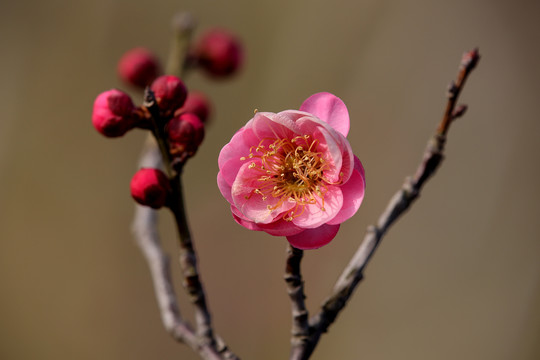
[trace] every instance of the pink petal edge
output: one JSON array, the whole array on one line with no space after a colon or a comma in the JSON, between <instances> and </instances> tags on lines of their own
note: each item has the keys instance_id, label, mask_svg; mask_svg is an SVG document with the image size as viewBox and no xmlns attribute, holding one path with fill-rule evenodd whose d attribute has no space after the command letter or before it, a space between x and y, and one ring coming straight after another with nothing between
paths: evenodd
<instances>
[{"instance_id":1,"label":"pink petal edge","mask_svg":"<svg viewBox=\"0 0 540 360\"><path fill-rule=\"evenodd\" d=\"M350 126L350 121L348 111L346 105L341 99L330 93L326 92L321 92L312 95L304 101L299 110L313 114L330 125L336 130L345 136L348 134Z\"/></svg>"},{"instance_id":2,"label":"pink petal edge","mask_svg":"<svg viewBox=\"0 0 540 360\"><path fill-rule=\"evenodd\" d=\"M292 222L288 222L280 219L273 223L269 224L257 224L249 220L244 218L243 214L233 205L231 205L231 211L234 218L237 223L246 228L250 230L263 231L273 236L286 236L295 235L305 230L296 226Z\"/></svg>"},{"instance_id":3,"label":"pink petal edge","mask_svg":"<svg viewBox=\"0 0 540 360\"><path fill-rule=\"evenodd\" d=\"M287 239L292 246L299 249L303 250L307 250L316 249L321 247L327 244L334 239L338 232L340 225L328 225L326 224L314 229L309 229L305 230L297 235L287 236Z\"/></svg>"},{"instance_id":4,"label":"pink petal edge","mask_svg":"<svg viewBox=\"0 0 540 360\"><path fill-rule=\"evenodd\" d=\"M327 222L327 224L339 224L347 220L357 212L364 198L365 184L365 180L364 171L359 159L355 155L355 166L352 175L346 183L340 187L343 194L343 205L339 213L334 218Z\"/></svg>"}]
</instances>

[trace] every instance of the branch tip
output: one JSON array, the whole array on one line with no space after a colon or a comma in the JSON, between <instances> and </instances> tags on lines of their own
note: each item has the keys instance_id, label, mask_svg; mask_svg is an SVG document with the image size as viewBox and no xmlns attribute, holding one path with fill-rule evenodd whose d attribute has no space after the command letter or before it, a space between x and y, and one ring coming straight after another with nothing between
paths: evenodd
<instances>
[{"instance_id":1,"label":"branch tip","mask_svg":"<svg viewBox=\"0 0 540 360\"><path fill-rule=\"evenodd\" d=\"M194 16L189 12L180 12L173 16L172 27L174 31L180 33L192 31L197 25L197 22Z\"/></svg>"},{"instance_id":2,"label":"branch tip","mask_svg":"<svg viewBox=\"0 0 540 360\"><path fill-rule=\"evenodd\" d=\"M477 47L472 50L468 52L465 52L462 57L461 66L469 71L473 70L476 66L480 60L480 56L478 47Z\"/></svg>"}]
</instances>

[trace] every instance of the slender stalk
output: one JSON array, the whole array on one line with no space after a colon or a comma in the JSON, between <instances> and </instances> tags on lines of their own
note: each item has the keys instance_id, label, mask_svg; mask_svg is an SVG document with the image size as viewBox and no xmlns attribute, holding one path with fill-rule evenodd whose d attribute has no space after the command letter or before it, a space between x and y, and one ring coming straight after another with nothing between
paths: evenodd
<instances>
[{"instance_id":1,"label":"slender stalk","mask_svg":"<svg viewBox=\"0 0 540 360\"><path fill-rule=\"evenodd\" d=\"M183 284L195 308L196 332L181 317L170 275L169 259L161 247L157 230L157 212L153 209L137 205L133 225L133 232L139 246L149 265L164 328L177 340L186 343L204 359L210 360L239 359L236 355L230 351L222 339L214 333L204 291L197 268L197 259L188 224L184 202L181 175L182 167L173 167L163 122L153 92L146 88L144 105L150 113L153 126L152 135L148 137L140 162L140 167L164 168L171 181L172 192L168 206L174 215L179 235L180 263L183 275ZM171 46L166 73L182 77L188 68L188 50L195 23L191 15L186 13L175 16L173 23L174 38Z\"/></svg>"},{"instance_id":2,"label":"slender stalk","mask_svg":"<svg viewBox=\"0 0 540 360\"><path fill-rule=\"evenodd\" d=\"M171 164L171 160L169 152L169 145L166 139L167 139L157 103L153 92L148 86L144 93L144 101L143 105L147 108L151 115L152 128L151 130L155 140L161 153L163 161L163 165L169 177L173 177L173 170Z\"/></svg>"},{"instance_id":3,"label":"slender stalk","mask_svg":"<svg viewBox=\"0 0 540 360\"><path fill-rule=\"evenodd\" d=\"M224 358L209 344L201 344L196 334L186 322L182 319L171 279L170 260L163 250L157 229L157 212L148 207L137 205L135 211L132 229L136 242L144 256L149 267L160 312L163 325L167 332L175 339L188 345L204 359L209 360L220 360ZM139 163L140 167L147 167L160 168L162 164L162 159L153 139L149 138L145 144Z\"/></svg>"},{"instance_id":4,"label":"slender stalk","mask_svg":"<svg viewBox=\"0 0 540 360\"><path fill-rule=\"evenodd\" d=\"M184 279L183 284L195 309L195 316L198 334L205 342L215 346L216 342L212 329L211 316L206 302L206 298L202 283L201 283L197 266L197 259L187 218L184 202L182 182L180 174L177 174L172 180L174 201L170 205L170 209L174 215L179 235L180 257L180 263L182 270Z\"/></svg>"},{"instance_id":5,"label":"slender stalk","mask_svg":"<svg viewBox=\"0 0 540 360\"><path fill-rule=\"evenodd\" d=\"M173 19L172 25L173 31L173 38L171 42L171 46L169 52L169 57L167 62L166 71L167 74L175 75L182 78L188 68L189 60L189 55L188 53L193 31L196 25L196 22L192 15L188 13L178 13Z\"/></svg>"},{"instance_id":6,"label":"slender stalk","mask_svg":"<svg viewBox=\"0 0 540 360\"><path fill-rule=\"evenodd\" d=\"M438 134L442 135L446 135L451 122L462 115L466 108L462 107L456 109L457 101L462 90L469 75L479 62L480 56L477 48L471 51L466 53L463 55L456 81L450 84L447 95L448 99L446 109L442 120L440 123L438 130Z\"/></svg>"},{"instance_id":7,"label":"slender stalk","mask_svg":"<svg viewBox=\"0 0 540 360\"><path fill-rule=\"evenodd\" d=\"M291 301L292 311L291 347L291 357L296 352L303 347L309 336L309 326L308 321L309 315L305 305L304 284L301 273L301 262L303 255L303 251L294 247L289 244L287 247L287 259L284 279L285 279L289 296Z\"/></svg>"},{"instance_id":8,"label":"slender stalk","mask_svg":"<svg viewBox=\"0 0 540 360\"><path fill-rule=\"evenodd\" d=\"M368 227L366 234L359 247L335 284L332 294L324 301L319 312L309 320L310 337L303 343L305 345L290 357L293 359L309 359L321 337L335 320L364 276L364 270L387 231L406 211L418 197L424 184L437 170L443 159L443 152L449 127L452 122L464 114L466 107L462 106L456 109L457 100L467 78L478 62L480 57L477 49L464 54L462 59L456 81L451 84L449 88L446 108L442 119L435 134L428 143L422 161L418 167L414 176L406 178L402 187L391 199L385 210L378 219L377 225Z\"/></svg>"}]
</instances>

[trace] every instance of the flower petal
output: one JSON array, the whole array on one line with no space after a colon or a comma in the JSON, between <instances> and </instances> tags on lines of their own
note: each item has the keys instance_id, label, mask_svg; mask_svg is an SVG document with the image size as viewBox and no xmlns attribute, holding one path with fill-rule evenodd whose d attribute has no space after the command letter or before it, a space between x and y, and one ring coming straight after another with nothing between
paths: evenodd
<instances>
[{"instance_id":1,"label":"flower petal","mask_svg":"<svg viewBox=\"0 0 540 360\"><path fill-rule=\"evenodd\" d=\"M258 224L259 228L269 234L275 236L290 236L295 235L305 230L297 226L293 223L289 221L286 221L281 218L273 223L267 224Z\"/></svg>"},{"instance_id":2,"label":"flower petal","mask_svg":"<svg viewBox=\"0 0 540 360\"><path fill-rule=\"evenodd\" d=\"M332 182L346 182L352 171L354 163L352 149L347 139L339 132L332 128L329 124L322 122L317 118L310 116L306 116L298 119L297 123L302 133L311 135L315 139L319 141L318 151L322 152L330 165L330 169L325 170L325 177Z\"/></svg>"},{"instance_id":3,"label":"flower petal","mask_svg":"<svg viewBox=\"0 0 540 360\"><path fill-rule=\"evenodd\" d=\"M265 139L275 139L292 138L298 134L299 134L299 130L296 124L296 120L300 117L306 115L298 111L292 110L284 111L277 114L269 112L257 112L253 118L251 127L256 135L260 140ZM257 145L257 143L251 145Z\"/></svg>"},{"instance_id":4,"label":"flower petal","mask_svg":"<svg viewBox=\"0 0 540 360\"><path fill-rule=\"evenodd\" d=\"M241 225L250 230L260 231L264 231L269 234L275 236L284 236L295 235L305 230L299 227L298 227L289 221L284 221L283 219L279 219L276 221L269 224L257 224L249 220L244 218L243 214L233 205L231 205L231 211L236 222Z\"/></svg>"},{"instance_id":5,"label":"flower petal","mask_svg":"<svg viewBox=\"0 0 540 360\"><path fill-rule=\"evenodd\" d=\"M232 204L233 202L232 196L231 193L231 186L225 179L221 170L218 174L217 179L217 184L220 191L222 195L228 202Z\"/></svg>"},{"instance_id":6,"label":"flower petal","mask_svg":"<svg viewBox=\"0 0 540 360\"><path fill-rule=\"evenodd\" d=\"M363 166L358 158L354 155L355 161L355 166L352 174L348 181L342 186L340 188L343 194L343 205L339 213L334 218L327 222L329 224L339 224L347 220L355 214L363 201L365 188L365 178Z\"/></svg>"},{"instance_id":7,"label":"flower petal","mask_svg":"<svg viewBox=\"0 0 540 360\"><path fill-rule=\"evenodd\" d=\"M347 136L350 126L349 114L346 106L342 100L334 95L327 92L321 92L313 95L304 101L300 108L300 111L304 111L312 114L331 125L336 130L345 136Z\"/></svg>"},{"instance_id":8,"label":"flower petal","mask_svg":"<svg viewBox=\"0 0 540 360\"><path fill-rule=\"evenodd\" d=\"M252 130L246 126L236 132L229 143L224 146L220 152L218 159L218 166L220 170L223 169L225 163L230 160L234 158L239 160L240 157L249 155L249 151L253 141L254 135Z\"/></svg>"},{"instance_id":9,"label":"flower petal","mask_svg":"<svg viewBox=\"0 0 540 360\"><path fill-rule=\"evenodd\" d=\"M247 161L246 159L242 160L241 157L231 157L228 161L224 162L220 169L219 174L227 184L231 187L238 174L239 170Z\"/></svg>"},{"instance_id":10,"label":"flower petal","mask_svg":"<svg viewBox=\"0 0 540 360\"><path fill-rule=\"evenodd\" d=\"M311 228L316 228L334 218L339 212L343 204L343 195L339 186L328 186L326 193L324 195L324 204L321 198L316 197L318 203L314 204L305 205L304 209L300 216L293 218L292 222L297 226L308 229Z\"/></svg>"},{"instance_id":11,"label":"flower petal","mask_svg":"<svg viewBox=\"0 0 540 360\"><path fill-rule=\"evenodd\" d=\"M231 188L231 192L233 203L236 207L243 215L247 219L256 223L270 223L281 214L296 205L288 201L279 201L282 199L271 196L264 196L260 191L261 187L265 185L260 179L261 174L259 169L260 165L260 160L254 158L242 165Z\"/></svg>"},{"instance_id":12,"label":"flower petal","mask_svg":"<svg viewBox=\"0 0 540 360\"><path fill-rule=\"evenodd\" d=\"M324 176L329 182L336 183L340 181L343 164L343 151L345 150L331 133L341 136L342 135L334 131L329 132L325 129L319 128L313 133L313 137L319 141L318 151L322 152L326 162L329 167L324 170Z\"/></svg>"},{"instance_id":13,"label":"flower petal","mask_svg":"<svg viewBox=\"0 0 540 360\"><path fill-rule=\"evenodd\" d=\"M336 236L339 229L340 225L326 225L326 224L314 229L308 229L298 234L290 236L287 236L287 239L292 246L299 249L303 250L316 249L321 247L327 244Z\"/></svg>"},{"instance_id":14,"label":"flower petal","mask_svg":"<svg viewBox=\"0 0 540 360\"><path fill-rule=\"evenodd\" d=\"M237 215L239 213L240 213L238 209L233 205L231 205L231 211L234 219L237 223L246 228L249 230L259 231L263 231L260 229L258 225Z\"/></svg>"}]
</instances>

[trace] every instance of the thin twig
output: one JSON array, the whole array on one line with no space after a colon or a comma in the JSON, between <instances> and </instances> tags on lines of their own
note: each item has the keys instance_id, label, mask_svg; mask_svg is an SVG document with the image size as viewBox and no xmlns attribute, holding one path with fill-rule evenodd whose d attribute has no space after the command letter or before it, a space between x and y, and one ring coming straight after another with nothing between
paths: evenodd
<instances>
[{"instance_id":1,"label":"thin twig","mask_svg":"<svg viewBox=\"0 0 540 360\"><path fill-rule=\"evenodd\" d=\"M292 312L291 347L291 356L303 347L309 336L309 326L308 321L309 315L305 305L304 284L301 273L301 262L303 255L303 251L294 247L289 244L287 247L287 255L285 275L284 278L286 282L289 296L291 300Z\"/></svg>"},{"instance_id":2,"label":"thin twig","mask_svg":"<svg viewBox=\"0 0 540 360\"><path fill-rule=\"evenodd\" d=\"M169 149L163 126L163 120L160 115L153 92L147 88L145 92L145 100L144 104L148 109L152 117L153 129L153 134L159 147L166 171L171 181L172 193L169 199L169 207L174 216L178 230L180 254L179 260L183 275L183 284L195 309L195 316L197 328L197 333L203 342L215 348L216 344L211 322L211 316L206 302L206 298L202 283L201 283L197 266L197 259L192 240L192 236L188 225L187 216L184 203L181 173L172 168L171 156Z\"/></svg>"},{"instance_id":3,"label":"thin twig","mask_svg":"<svg viewBox=\"0 0 540 360\"><path fill-rule=\"evenodd\" d=\"M370 226L360 246L334 286L333 293L323 304L319 313L310 319L310 336L301 352L296 353L291 359L308 359L317 345L321 335L327 331L347 302L358 284L363 278L363 271L389 228L411 205L418 196L425 182L435 173L443 158L443 153L447 132L452 121L464 114L466 107L461 106L456 109L457 100L468 76L478 62L480 57L477 48L463 55L456 82L450 84L446 109L435 135L429 141L421 163L413 177L408 177L402 187L391 199L385 210L379 218L376 226Z\"/></svg>"},{"instance_id":4,"label":"thin twig","mask_svg":"<svg viewBox=\"0 0 540 360\"><path fill-rule=\"evenodd\" d=\"M201 283L197 266L197 259L192 240L192 236L188 224L184 203L181 175L177 174L172 180L173 192L173 200L169 206L175 218L179 235L180 257L180 263L184 278L183 285L189 295L190 300L194 306L198 335L212 346L216 345L211 322L211 316L206 302L206 298L202 283Z\"/></svg>"},{"instance_id":5,"label":"thin twig","mask_svg":"<svg viewBox=\"0 0 540 360\"><path fill-rule=\"evenodd\" d=\"M150 118L152 125L151 130L157 143L157 144L162 156L163 166L169 177L173 176L171 164L171 160L169 154L169 145L166 140L167 139L161 117L159 107L156 100L154 92L148 87L144 90L144 99L143 106L147 109L150 114Z\"/></svg>"},{"instance_id":6,"label":"thin twig","mask_svg":"<svg viewBox=\"0 0 540 360\"><path fill-rule=\"evenodd\" d=\"M214 348L207 344L202 344L190 326L181 318L175 292L171 281L170 264L169 259L162 249L157 228L157 211L147 207L136 205L132 231L139 247L148 263L161 316L163 325L173 338L188 345L204 359L211 360L219 360L223 359ZM161 156L154 140L148 137L139 163L140 167L160 168L162 164Z\"/></svg>"},{"instance_id":7,"label":"thin twig","mask_svg":"<svg viewBox=\"0 0 540 360\"><path fill-rule=\"evenodd\" d=\"M166 73L183 78L188 67L189 63L189 48L193 32L196 26L196 20L190 13L184 12L175 15L172 22L173 38L171 42L171 46L169 52L169 56L166 67Z\"/></svg>"},{"instance_id":8,"label":"thin twig","mask_svg":"<svg viewBox=\"0 0 540 360\"><path fill-rule=\"evenodd\" d=\"M149 111L151 115L153 127L152 131L159 149L165 169L170 179L173 192L169 198L169 207L173 214L176 222L179 236L180 254L179 258L184 280L183 285L189 295L191 301L195 308L195 316L197 328L197 333L201 340L212 347L216 347L211 321L211 316L206 303L206 299L203 287L199 277L196 254L193 246L191 233L188 224L184 203L181 177L181 173L174 171L171 165L171 157L163 124L164 122L160 115L159 110L153 92L148 88L146 88L144 105Z\"/></svg>"},{"instance_id":9,"label":"thin twig","mask_svg":"<svg viewBox=\"0 0 540 360\"><path fill-rule=\"evenodd\" d=\"M230 351L222 339L214 333L204 291L197 269L197 259L188 225L184 204L181 177L181 168L173 167L164 130L164 124L152 90L146 88L144 105L151 115L153 139L149 138L142 155L141 166L159 168L164 168L170 179L173 190L169 205L177 224L180 240L180 263L184 279L183 284L194 306L197 329L196 333L181 319L174 291L171 282L168 258L164 253L159 242L156 211L145 207L137 206L133 227L133 231L150 267L164 326L177 340L185 342L205 359L226 359L235 360L239 358ZM171 46L166 72L183 78L188 67L188 51L192 33L196 22L189 13L182 13L175 16L173 23L174 37Z\"/></svg>"}]
</instances>

